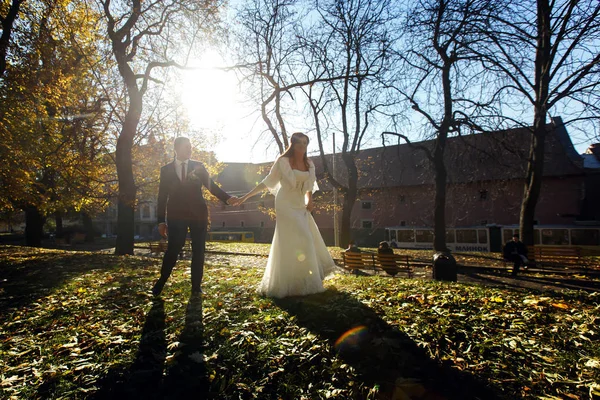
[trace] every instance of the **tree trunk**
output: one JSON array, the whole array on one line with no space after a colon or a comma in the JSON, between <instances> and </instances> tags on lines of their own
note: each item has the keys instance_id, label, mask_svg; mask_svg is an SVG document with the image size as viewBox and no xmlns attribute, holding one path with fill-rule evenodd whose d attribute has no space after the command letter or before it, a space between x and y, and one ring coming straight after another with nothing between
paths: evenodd
<instances>
[{"instance_id":1,"label":"tree trunk","mask_svg":"<svg viewBox=\"0 0 600 400\"><path fill-rule=\"evenodd\" d=\"M529 159L523 199L520 214L520 234L521 240L524 244L529 246L534 245L534 232L535 210L541 191L546 133L546 125L544 117L536 113L534 125L534 131L531 143Z\"/></svg>"},{"instance_id":2,"label":"tree trunk","mask_svg":"<svg viewBox=\"0 0 600 400\"><path fill-rule=\"evenodd\" d=\"M58 211L54 214L55 220L56 229L55 233L55 237L60 238L62 238L64 234L63 227L63 220L62 213Z\"/></svg>"},{"instance_id":3,"label":"tree trunk","mask_svg":"<svg viewBox=\"0 0 600 400\"><path fill-rule=\"evenodd\" d=\"M442 83L444 95L444 116L439 128L433 154L433 162L435 170L435 189L434 212L434 241L433 246L435 251L440 252L449 252L446 243L446 229L445 212L447 184L447 172L444 161L445 146L450 129L453 117L453 108L452 91L450 75L450 70L454 61L447 56L445 52L437 50L444 61L444 67L442 70Z\"/></svg>"},{"instance_id":4,"label":"tree trunk","mask_svg":"<svg viewBox=\"0 0 600 400\"><path fill-rule=\"evenodd\" d=\"M547 109L551 66L552 62L551 55L551 8L547 0L537 0L537 28L538 34L535 64L535 97L534 114L533 135L530 150L523 198L520 215L520 231L521 241L526 245L534 245L534 229L535 211L541 189L545 149Z\"/></svg>"},{"instance_id":5,"label":"tree trunk","mask_svg":"<svg viewBox=\"0 0 600 400\"><path fill-rule=\"evenodd\" d=\"M447 171L443 159L444 151L443 146L440 142L440 138L438 138L434 152L435 180L434 222L434 241L433 246L435 251L440 252L444 252L448 251L446 243L445 215L446 195L446 191Z\"/></svg>"},{"instance_id":6,"label":"tree trunk","mask_svg":"<svg viewBox=\"0 0 600 400\"><path fill-rule=\"evenodd\" d=\"M358 190L357 186L358 182L358 171L355 163L354 158L351 154L345 153L342 157L347 168L348 172L348 187L344 194L340 234L340 245L346 247L352 239L351 234L352 225L351 220L352 211L357 198Z\"/></svg>"},{"instance_id":7,"label":"tree trunk","mask_svg":"<svg viewBox=\"0 0 600 400\"><path fill-rule=\"evenodd\" d=\"M36 206L30 206L25 207L26 221L25 236L26 242L26 246L36 247L40 247L42 242L43 234L43 226L45 222L45 219Z\"/></svg>"},{"instance_id":8,"label":"tree trunk","mask_svg":"<svg viewBox=\"0 0 600 400\"><path fill-rule=\"evenodd\" d=\"M94 227L92 219L88 213L84 212L83 212L81 218L82 216L82 221L84 229L86 235L85 237L85 241L86 243L90 243L94 242Z\"/></svg>"},{"instance_id":9,"label":"tree trunk","mask_svg":"<svg viewBox=\"0 0 600 400\"><path fill-rule=\"evenodd\" d=\"M118 200L117 235L115 254L122 255L129 254L133 254L134 246L134 213L136 198L136 189L132 167L132 154L133 138L137 124L137 120L134 126L128 126L126 116L126 122L117 142L116 161L119 187Z\"/></svg>"},{"instance_id":10,"label":"tree trunk","mask_svg":"<svg viewBox=\"0 0 600 400\"><path fill-rule=\"evenodd\" d=\"M142 111L143 92L137 87L137 78L128 63L126 55L126 48L117 40L113 38L113 49L121 75L127 88L129 103L122 129L117 142L116 153L116 161L119 189L118 199L117 234L115 254L119 255L134 254L134 214L137 190L134 178L132 164L132 149Z\"/></svg>"}]
</instances>

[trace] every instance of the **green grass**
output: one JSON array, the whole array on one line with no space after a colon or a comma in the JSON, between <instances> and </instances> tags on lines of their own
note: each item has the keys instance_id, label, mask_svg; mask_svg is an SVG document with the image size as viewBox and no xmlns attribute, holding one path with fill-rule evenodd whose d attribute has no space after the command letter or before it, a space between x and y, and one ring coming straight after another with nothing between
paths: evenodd
<instances>
[{"instance_id":1,"label":"green grass","mask_svg":"<svg viewBox=\"0 0 600 400\"><path fill-rule=\"evenodd\" d=\"M159 272L160 258L120 257L105 254L0 246L0 398L180 398L193 393L195 398L236 399L316 399L320 398L359 399L577 398L585 399L600 395L600 301L598 293L574 292L542 293L415 279L411 280L381 276L365 277L339 274L325 281L327 291L313 296L275 300L259 296L255 291L266 259L258 256L253 264L207 265L203 282L204 298L189 298L189 261L179 262L160 300L153 300L148 291ZM248 253L269 253L266 245L244 245ZM212 245L224 251L241 251L240 245Z\"/></svg>"}]
</instances>

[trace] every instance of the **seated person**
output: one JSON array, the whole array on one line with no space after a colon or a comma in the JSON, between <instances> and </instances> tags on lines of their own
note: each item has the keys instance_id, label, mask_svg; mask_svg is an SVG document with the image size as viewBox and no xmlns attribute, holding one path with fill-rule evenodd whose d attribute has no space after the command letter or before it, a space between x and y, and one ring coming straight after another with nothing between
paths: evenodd
<instances>
[{"instance_id":1,"label":"seated person","mask_svg":"<svg viewBox=\"0 0 600 400\"><path fill-rule=\"evenodd\" d=\"M511 241L507 242L503 250L503 256L505 260L512 262L514 263L512 274L514 276L516 276L521 266L525 266L528 262L527 255L528 251L526 246L519 240L519 235L515 233L513 236Z\"/></svg>"},{"instance_id":2,"label":"seated person","mask_svg":"<svg viewBox=\"0 0 600 400\"><path fill-rule=\"evenodd\" d=\"M394 259L380 261L383 269L390 275L394 275L398 272L398 268ZM379 245L377 252L379 254L394 254L393 249L389 247L388 243L385 241L381 241Z\"/></svg>"},{"instance_id":3,"label":"seated person","mask_svg":"<svg viewBox=\"0 0 600 400\"><path fill-rule=\"evenodd\" d=\"M352 239L349 243L348 248L345 249L345 252L361 252L361 250L356 246L354 241Z\"/></svg>"},{"instance_id":4,"label":"seated person","mask_svg":"<svg viewBox=\"0 0 600 400\"><path fill-rule=\"evenodd\" d=\"M394 253L393 249L389 247L388 243L385 241L383 241L379 243L378 252L378 254L394 254Z\"/></svg>"}]
</instances>

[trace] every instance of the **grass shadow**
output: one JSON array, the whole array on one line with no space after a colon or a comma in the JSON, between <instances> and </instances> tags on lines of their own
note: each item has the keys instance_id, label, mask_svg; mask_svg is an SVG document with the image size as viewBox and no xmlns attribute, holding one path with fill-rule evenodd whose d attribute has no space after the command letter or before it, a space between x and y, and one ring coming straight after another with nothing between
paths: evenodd
<instances>
[{"instance_id":1,"label":"grass shadow","mask_svg":"<svg viewBox=\"0 0 600 400\"><path fill-rule=\"evenodd\" d=\"M323 293L309 296L273 300L276 305L296 317L299 323L318 336L328 341L336 350L342 359L357 370L366 384L372 387L380 387L377 398L390 399L416 398L439 399L494 399L501 398L499 389L491 386L469 373L462 372L452 367L452 363L444 364L430 358L424 349L420 348L411 338L386 322L374 311L347 293L329 290Z\"/></svg>"},{"instance_id":2,"label":"grass shadow","mask_svg":"<svg viewBox=\"0 0 600 400\"><path fill-rule=\"evenodd\" d=\"M21 309L49 294L55 289L76 277L97 270L103 270L126 263L129 268L147 267L156 264L154 260L138 258L130 258L124 259L118 256L92 253L45 250L12 246L0 246L0 313L5 315L12 309Z\"/></svg>"}]
</instances>

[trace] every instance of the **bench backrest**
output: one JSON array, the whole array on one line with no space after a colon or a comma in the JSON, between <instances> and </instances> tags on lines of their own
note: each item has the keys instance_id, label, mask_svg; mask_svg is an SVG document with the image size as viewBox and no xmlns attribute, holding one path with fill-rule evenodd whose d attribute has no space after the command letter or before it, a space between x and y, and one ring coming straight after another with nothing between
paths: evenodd
<instances>
[{"instance_id":1,"label":"bench backrest","mask_svg":"<svg viewBox=\"0 0 600 400\"><path fill-rule=\"evenodd\" d=\"M361 268L370 268L377 267L375 268L388 267L397 267L404 268L409 266L410 256L406 255L390 254L380 254L364 252L345 252L342 253L344 265L348 268L352 269Z\"/></svg>"},{"instance_id":2,"label":"bench backrest","mask_svg":"<svg viewBox=\"0 0 600 400\"><path fill-rule=\"evenodd\" d=\"M375 266L374 254L365 252L342 252L343 261L345 266L350 269L371 268Z\"/></svg>"}]
</instances>

